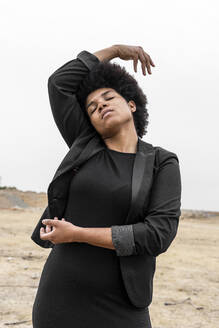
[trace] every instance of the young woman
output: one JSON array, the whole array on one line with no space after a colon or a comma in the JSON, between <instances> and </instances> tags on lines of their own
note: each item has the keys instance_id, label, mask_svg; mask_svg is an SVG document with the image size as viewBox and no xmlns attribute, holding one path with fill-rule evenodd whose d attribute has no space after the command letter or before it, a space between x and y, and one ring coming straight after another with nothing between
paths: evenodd
<instances>
[{"instance_id":1,"label":"young woman","mask_svg":"<svg viewBox=\"0 0 219 328\"><path fill-rule=\"evenodd\" d=\"M84 328L151 328L151 324L148 307L140 308L134 306L127 293L121 273L119 258L133 256L148 251L149 256L154 258L160 252L165 251L175 236L180 212L180 182L179 169L177 161L168 166L172 171L167 183L163 175L159 180L159 190L170 189L164 194L169 198L166 203L174 202L175 208L171 207L172 220L167 219L166 230L160 225L160 238L163 248L158 248L158 240L159 226L156 232L148 224L147 229L143 231L143 223L131 224L124 224L129 210L132 194L132 174L140 138L145 134L148 123L147 99L134 78L125 69L114 63L110 63L111 59L116 57L126 60L133 60L135 73L137 70L137 64L140 60L143 74L146 75L146 69L151 75L151 66L155 66L152 60L141 46L115 45L93 53L84 50L75 59L68 62L54 72L48 82L50 102L55 121L68 146L76 150L84 147L87 136L93 129L103 142L104 147L81 165L79 172L67 176L69 185L63 218L50 218L43 221L45 228L40 228L40 239L45 242L49 242L52 248L43 269L33 308L33 328L61 328L65 327ZM65 199L60 194L58 199ZM83 158L83 148L80 151ZM172 230L167 234L171 226ZM141 241L143 235L145 240Z\"/></svg>"}]
</instances>

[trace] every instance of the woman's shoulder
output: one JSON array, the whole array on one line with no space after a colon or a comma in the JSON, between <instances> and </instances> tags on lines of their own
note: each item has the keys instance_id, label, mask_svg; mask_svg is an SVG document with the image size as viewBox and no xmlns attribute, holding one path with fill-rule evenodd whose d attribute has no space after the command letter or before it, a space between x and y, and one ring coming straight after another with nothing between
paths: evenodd
<instances>
[{"instance_id":1,"label":"woman's shoulder","mask_svg":"<svg viewBox=\"0 0 219 328\"><path fill-rule=\"evenodd\" d=\"M155 166L159 166L161 165L167 161L172 160L176 160L179 164L179 159L177 154L173 151L169 149L165 148L161 146L153 146L153 147L155 151L155 160L157 165Z\"/></svg>"},{"instance_id":2,"label":"woman's shoulder","mask_svg":"<svg viewBox=\"0 0 219 328\"><path fill-rule=\"evenodd\" d=\"M141 140L145 145L146 143L147 150L151 151L151 149L153 149L155 154L155 161L154 166L158 168L160 167L160 165L167 164L165 163L170 161L173 162L173 161L179 164L179 159L177 153L172 150L165 148L161 146L156 145L156 146L151 143L146 142L148 141Z\"/></svg>"}]
</instances>

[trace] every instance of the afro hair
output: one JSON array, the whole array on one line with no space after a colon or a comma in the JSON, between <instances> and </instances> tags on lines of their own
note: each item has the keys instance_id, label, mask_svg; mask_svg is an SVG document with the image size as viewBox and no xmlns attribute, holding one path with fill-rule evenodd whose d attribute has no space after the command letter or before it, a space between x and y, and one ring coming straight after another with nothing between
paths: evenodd
<instances>
[{"instance_id":1,"label":"afro hair","mask_svg":"<svg viewBox=\"0 0 219 328\"><path fill-rule=\"evenodd\" d=\"M147 98L138 84L134 77L127 72L124 67L122 67L116 63L112 63L108 61L104 60L93 67L88 74L80 83L77 90L76 95L78 101L81 107L86 113L87 117L88 115L85 104L87 97L90 93L100 88L112 88L124 98L127 102L131 100L135 102L136 106L136 110L133 114L134 125L135 125L137 135L141 138L147 133L148 119L149 114L146 106L148 103Z\"/></svg>"}]
</instances>

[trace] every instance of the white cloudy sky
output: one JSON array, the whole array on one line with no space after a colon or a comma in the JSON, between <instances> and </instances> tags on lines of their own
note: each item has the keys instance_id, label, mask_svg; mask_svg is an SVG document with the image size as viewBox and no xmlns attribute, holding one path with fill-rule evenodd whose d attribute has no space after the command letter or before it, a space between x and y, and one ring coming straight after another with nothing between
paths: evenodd
<instances>
[{"instance_id":1,"label":"white cloudy sky","mask_svg":"<svg viewBox=\"0 0 219 328\"><path fill-rule=\"evenodd\" d=\"M95 0L91 1L7 1L1 0L0 20L1 70L1 127L0 131L1 153L0 171L1 185L14 186L22 190L46 191L49 184L58 166L68 150L54 122L50 108L47 90L47 79L52 72L66 62L74 58L82 50L93 52L116 44L141 45L152 58L156 66L152 71L152 75L142 76L140 62L138 66L138 73L133 72L133 61L123 61L117 58L112 60L124 66L133 74L148 97L150 121L147 135L142 139L153 144L176 152L180 161L182 184L182 209L219 210L219 154L218 147L219 95L218 91L219 79L219 53L218 40L219 18L217 1L188 0L180 1L169 0L145 1L111 1L107 3Z\"/></svg>"}]
</instances>

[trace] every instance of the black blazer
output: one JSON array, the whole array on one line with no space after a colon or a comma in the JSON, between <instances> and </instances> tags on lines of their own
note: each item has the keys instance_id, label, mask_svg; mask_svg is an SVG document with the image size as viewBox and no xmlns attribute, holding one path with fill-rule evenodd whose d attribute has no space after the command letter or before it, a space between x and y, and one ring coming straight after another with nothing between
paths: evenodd
<instances>
[{"instance_id":1,"label":"black blazer","mask_svg":"<svg viewBox=\"0 0 219 328\"><path fill-rule=\"evenodd\" d=\"M138 137L137 151L134 162L132 184L132 194L131 205L125 223L133 225L135 244L135 254L127 256L119 256L121 272L126 290L132 304L138 308L145 308L151 303L153 291L153 280L156 264L156 256L166 251L175 237L177 232L181 210L181 179L178 158L176 154L159 146L155 146L142 140ZM53 218L57 216L60 220L63 216L67 199L69 187L73 171L76 175L82 164L106 146L104 142L81 109L77 100L76 91L80 82L100 60L94 55L85 50L78 54L76 59L69 61L54 72L48 79L48 87L50 103L54 119L60 132L70 149L58 167L47 191L48 199L48 205L45 209L31 236L32 240L41 247L48 248L55 246L50 241L40 239L40 228L44 226L41 221L45 218Z\"/></svg>"}]
</instances>

